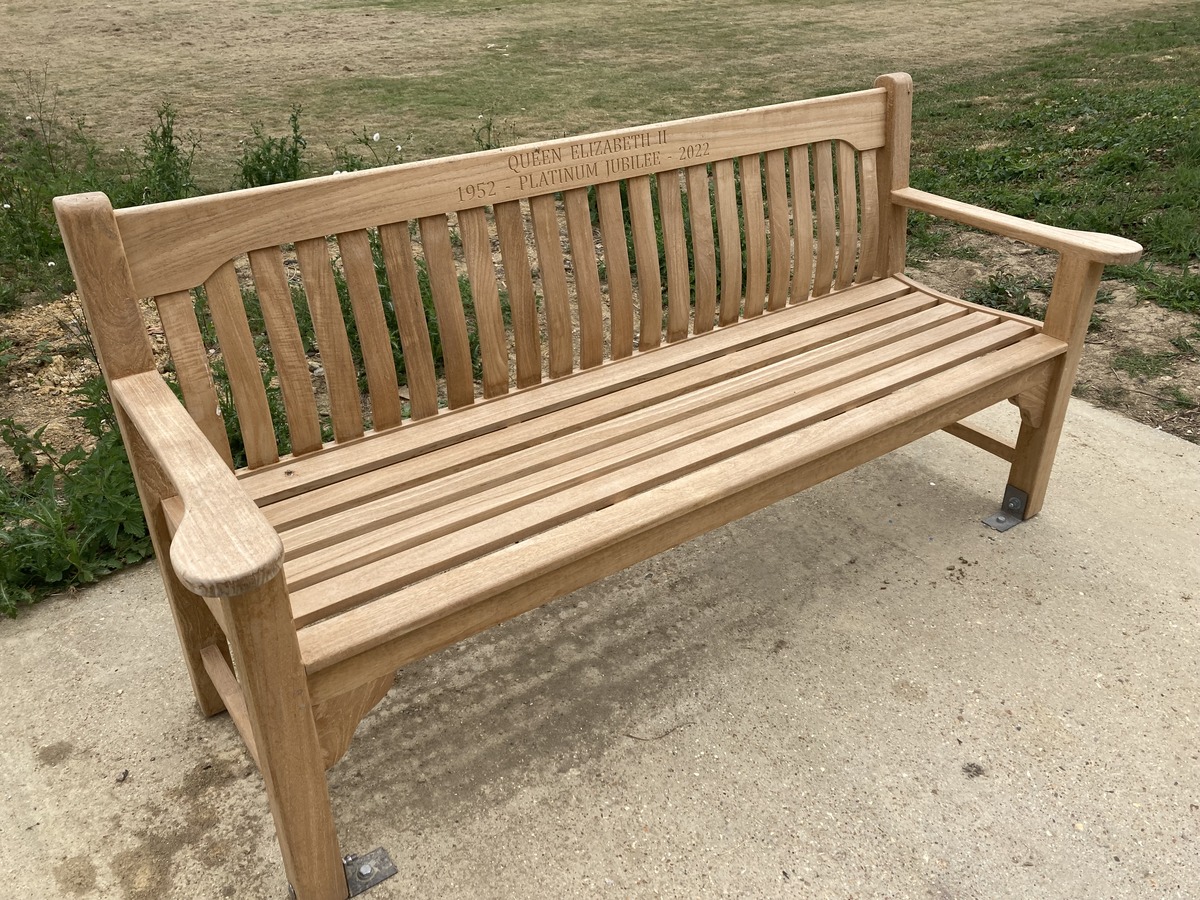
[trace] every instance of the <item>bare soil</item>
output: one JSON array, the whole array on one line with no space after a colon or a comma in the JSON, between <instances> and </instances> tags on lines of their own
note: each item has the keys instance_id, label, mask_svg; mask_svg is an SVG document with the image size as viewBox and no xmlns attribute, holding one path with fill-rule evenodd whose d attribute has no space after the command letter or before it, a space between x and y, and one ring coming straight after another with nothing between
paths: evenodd
<instances>
[{"instance_id":1,"label":"bare soil","mask_svg":"<svg viewBox=\"0 0 1200 900\"><path fill-rule=\"evenodd\" d=\"M1174 401L1176 391L1194 401L1200 397L1200 353L1182 353L1172 341L1182 338L1196 345L1197 316L1165 309L1138 299L1135 288L1123 282L1103 280L1073 394L1144 423L1200 444L1200 407L1183 408ZM968 247L971 258L945 255L910 274L926 284L957 296L994 273L1007 271L1021 279L1051 285L1058 256L993 236L969 233L956 237L959 248ZM1175 356L1160 375L1135 375L1115 365L1121 354L1171 354ZM1029 291L1034 304L1044 307L1047 294Z\"/></svg>"}]
</instances>

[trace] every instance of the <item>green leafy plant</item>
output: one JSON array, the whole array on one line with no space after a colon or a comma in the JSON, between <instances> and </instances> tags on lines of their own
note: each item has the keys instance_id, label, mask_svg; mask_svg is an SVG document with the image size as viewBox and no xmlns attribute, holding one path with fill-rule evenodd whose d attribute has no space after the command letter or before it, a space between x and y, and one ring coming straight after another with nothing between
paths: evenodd
<instances>
[{"instance_id":1,"label":"green leafy plant","mask_svg":"<svg viewBox=\"0 0 1200 900\"><path fill-rule=\"evenodd\" d=\"M1037 286L1033 279L1023 279L1008 270L1001 270L982 281L978 281L964 292L963 299L991 308L1040 319L1044 317L1044 310L1034 304L1028 293Z\"/></svg>"},{"instance_id":2,"label":"green leafy plant","mask_svg":"<svg viewBox=\"0 0 1200 900\"><path fill-rule=\"evenodd\" d=\"M0 439L18 460L18 470L0 485L0 613L14 617L19 604L32 602L45 593L96 580L100 576L149 557L152 550L129 464L102 382L98 378L81 390L89 401L81 416L96 442L89 450L79 444L63 453L44 438L45 427L31 430L10 418L0 419Z\"/></svg>"},{"instance_id":3,"label":"green leafy plant","mask_svg":"<svg viewBox=\"0 0 1200 900\"><path fill-rule=\"evenodd\" d=\"M245 142L238 166L239 174L237 187L252 187L289 182L303 177L306 171L306 157L307 142L302 133L300 126L301 106L294 105L289 116L290 133L280 137L267 135L261 122L252 126L253 137Z\"/></svg>"},{"instance_id":4,"label":"green leafy plant","mask_svg":"<svg viewBox=\"0 0 1200 900\"><path fill-rule=\"evenodd\" d=\"M404 144L394 142L377 131L371 132L364 128L349 143L334 149L332 154L335 174L398 164L404 161Z\"/></svg>"},{"instance_id":5,"label":"green leafy plant","mask_svg":"<svg viewBox=\"0 0 1200 900\"><path fill-rule=\"evenodd\" d=\"M140 167L142 195L140 200L145 203L168 201L196 195L199 190L192 176L192 164L200 142L194 136L182 137L176 133L176 109L168 102L163 102L156 111L158 123L147 134L143 143L143 154Z\"/></svg>"}]
</instances>

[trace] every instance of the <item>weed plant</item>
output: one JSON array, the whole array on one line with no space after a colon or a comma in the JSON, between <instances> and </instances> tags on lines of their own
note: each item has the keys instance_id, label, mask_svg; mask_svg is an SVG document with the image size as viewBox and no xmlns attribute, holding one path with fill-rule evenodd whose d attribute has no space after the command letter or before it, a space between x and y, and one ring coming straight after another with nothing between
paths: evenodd
<instances>
[{"instance_id":1,"label":"weed plant","mask_svg":"<svg viewBox=\"0 0 1200 900\"><path fill-rule=\"evenodd\" d=\"M300 123L301 106L294 105L289 116L290 133L279 138L266 134L262 122L252 125L252 137L244 143L241 158L238 165L239 173L236 186L244 188L283 183L303 178L308 169L306 156L307 142L302 133Z\"/></svg>"}]
</instances>

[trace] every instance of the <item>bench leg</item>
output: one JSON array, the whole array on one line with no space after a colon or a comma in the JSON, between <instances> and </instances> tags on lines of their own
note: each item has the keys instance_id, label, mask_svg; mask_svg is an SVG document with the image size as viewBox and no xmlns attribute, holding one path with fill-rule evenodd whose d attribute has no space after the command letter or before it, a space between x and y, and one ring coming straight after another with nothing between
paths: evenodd
<instances>
[{"instance_id":1,"label":"bench leg","mask_svg":"<svg viewBox=\"0 0 1200 900\"><path fill-rule=\"evenodd\" d=\"M1044 392L1038 391L1039 408L1034 416L1022 409L1022 423L1015 449L1008 485L1026 494L1024 509L1020 511L1021 518L1027 520L1039 512L1044 500L1055 455L1103 268L1102 264L1089 261L1065 254L1060 261L1047 311L1044 332L1068 343L1068 350L1054 369Z\"/></svg>"},{"instance_id":2,"label":"bench leg","mask_svg":"<svg viewBox=\"0 0 1200 900\"><path fill-rule=\"evenodd\" d=\"M285 584L281 573L265 586L238 597L222 599L222 607L231 632L230 640L287 875L298 900L344 900L349 894L333 821L322 755Z\"/></svg>"}]
</instances>

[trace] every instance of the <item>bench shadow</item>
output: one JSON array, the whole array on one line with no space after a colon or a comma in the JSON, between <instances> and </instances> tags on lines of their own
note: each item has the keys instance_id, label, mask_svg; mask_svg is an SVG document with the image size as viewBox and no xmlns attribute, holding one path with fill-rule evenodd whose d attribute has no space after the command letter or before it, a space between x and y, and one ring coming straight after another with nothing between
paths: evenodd
<instances>
[{"instance_id":1,"label":"bench shadow","mask_svg":"<svg viewBox=\"0 0 1200 900\"><path fill-rule=\"evenodd\" d=\"M501 804L529 785L548 781L622 746L659 739L710 711L721 689L714 681L734 676L782 651L803 653L806 634L833 597L838 606L877 600L880 584L909 560L903 508L929 479L925 469L910 460L873 463L716 530L403 669L386 699L362 722L346 757L328 772L335 811L353 809L356 820L418 827L432 815L441 820ZM938 527L951 532L963 517L980 518L989 505L979 491L965 485L948 485L941 499L948 508Z\"/></svg>"}]
</instances>

